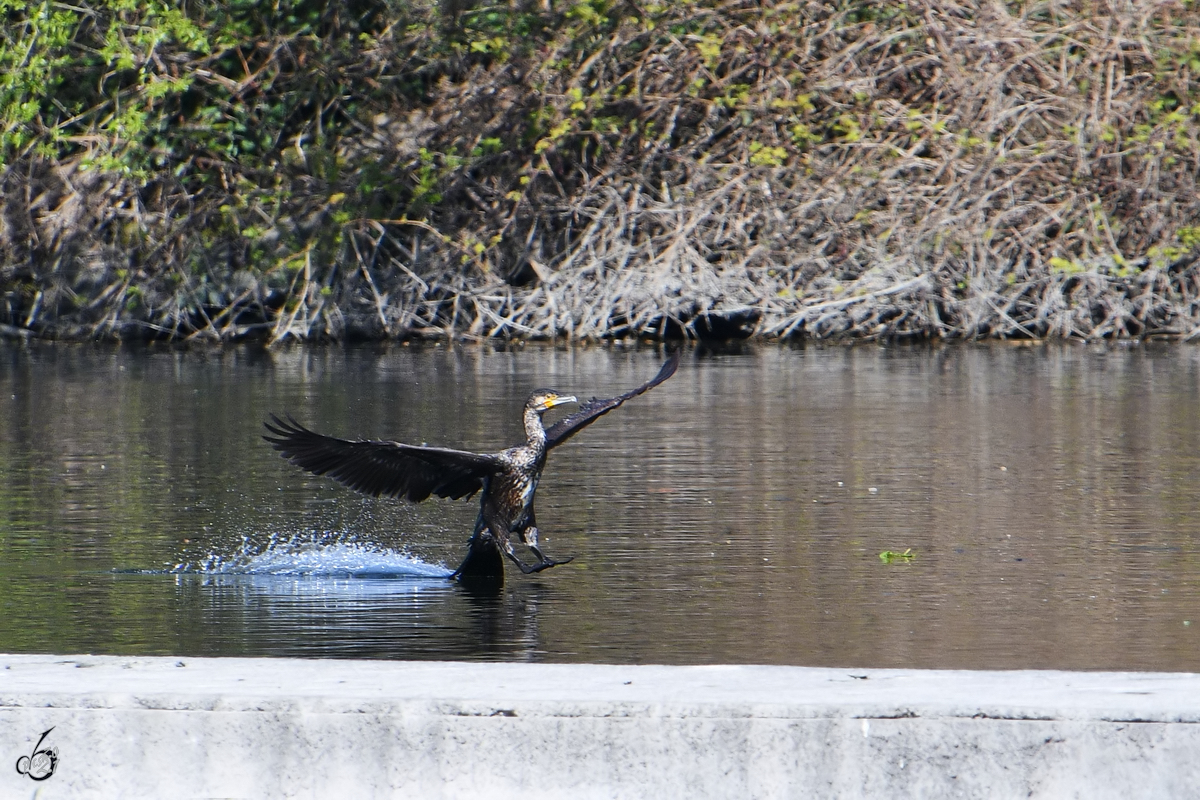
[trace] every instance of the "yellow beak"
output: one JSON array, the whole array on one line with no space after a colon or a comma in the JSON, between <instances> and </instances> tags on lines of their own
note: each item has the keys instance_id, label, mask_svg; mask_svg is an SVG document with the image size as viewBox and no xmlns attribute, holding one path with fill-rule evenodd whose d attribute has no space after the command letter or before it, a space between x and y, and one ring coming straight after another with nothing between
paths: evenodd
<instances>
[{"instance_id":1,"label":"yellow beak","mask_svg":"<svg viewBox=\"0 0 1200 800\"><path fill-rule=\"evenodd\" d=\"M574 403L578 402L576 396L560 396L556 395L546 399L542 406L543 410L547 410L556 406L569 403Z\"/></svg>"}]
</instances>

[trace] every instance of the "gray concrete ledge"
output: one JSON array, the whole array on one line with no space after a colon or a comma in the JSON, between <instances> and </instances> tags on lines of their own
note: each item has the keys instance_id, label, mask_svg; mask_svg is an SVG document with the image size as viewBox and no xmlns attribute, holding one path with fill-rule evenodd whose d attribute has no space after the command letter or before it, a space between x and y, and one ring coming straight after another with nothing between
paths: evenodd
<instances>
[{"instance_id":1,"label":"gray concrete ledge","mask_svg":"<svg viewBox=\"0 0 1200 800\"><path fill-rule=\"evenodd\" d=\"M80 798L593 798L1123 798L1180 798L1200 795L1200 674L870 670L748 666L693 667L0 655L0 798ZM13 767L52 726L43 746L58 748L54 775L37 783Z\"/></svg>"}]
</instances>

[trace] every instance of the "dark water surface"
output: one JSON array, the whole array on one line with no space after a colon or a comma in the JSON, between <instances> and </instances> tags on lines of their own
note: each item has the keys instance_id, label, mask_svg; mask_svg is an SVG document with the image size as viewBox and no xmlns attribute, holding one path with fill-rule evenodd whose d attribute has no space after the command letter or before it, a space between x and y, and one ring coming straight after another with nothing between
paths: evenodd
<instances>
[{"instance_id":1,"label":"dark water surface","mask_svg":"<svg viewBox=\"0 0 1200 800\"><path fill-rule=\"evenodd\" d=\"M653 375L664 357L657 351L382 347L191 352L58 346L0 348L0 652L319 656L409 659L499 659L684 664L722 662L878 667L1200 670L1200 348L997 347L748 349L720 355L689 352L674 379L602 420L552 454L538 497L538 517L551 557L575 556L575 562L531 578L512 573L499 596L477 596L441 577L461 558L477 504L436 500L417 506L365 499L287 465L259 438L266 413L289 411L321 432L495 451L520 439L518 409L530 390L544 385L588 397L622 391ZM883 562L880 552L910 550L914 558Z\"/></svg>"}]
</instances>

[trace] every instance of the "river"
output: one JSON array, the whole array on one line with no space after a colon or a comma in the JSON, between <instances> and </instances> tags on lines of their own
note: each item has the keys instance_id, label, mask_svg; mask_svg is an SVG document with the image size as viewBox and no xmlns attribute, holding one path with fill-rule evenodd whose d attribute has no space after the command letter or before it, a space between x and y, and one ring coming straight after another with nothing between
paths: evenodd
<instances>
[{"instance_id":1,"label":"river","mask_svg":"<svg viewBox=\"0 0 1200 800\"><path fill-rule=\"evenodd\" d=\"M665 357L660 349L612 346L586 348L401 346L191 349L34 344L0 351L0 652L515 660L668 664L761 663L821 666L1011 669L1200 670L1200 349L1185 346L975 345L932 347L741 347L688 351L675 378L605 417L552 454L536 499L545 552L574 562L531 577L511 571L499 594L472 592L444 578L464 554L477 502L433 500L417 505L365 498L288 465L260 438L268 413L289 413L318 431L349 438L384 438L488 452L520 440L519 408L530 391L545 386L584 397L613 395L652 377Z\"/></svg>"}]
</instances>

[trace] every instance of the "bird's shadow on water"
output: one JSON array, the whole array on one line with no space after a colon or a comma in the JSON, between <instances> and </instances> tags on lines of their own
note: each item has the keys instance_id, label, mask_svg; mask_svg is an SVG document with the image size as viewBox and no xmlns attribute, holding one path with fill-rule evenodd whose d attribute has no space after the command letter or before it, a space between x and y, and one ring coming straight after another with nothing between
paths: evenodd
<instances>
[{"instance_id":1,"label":"bird's shadow on water","mask_svg":"<svg viewBox=\"0 0 1200 800\"><path fill-rule=\"evenodd\" d=\"M543 582L516 577L510 584L492 580L461 583L451 579L451 569L401 552L359 543L298 541L290 539L220 557L211 554L193 564L178 564L172 571L180 613L189 621L185 631L190 655L246 655L398 659L532 660L544 652L538 622L539 610L557 594Z\"/></svg>"}]
</instances>

